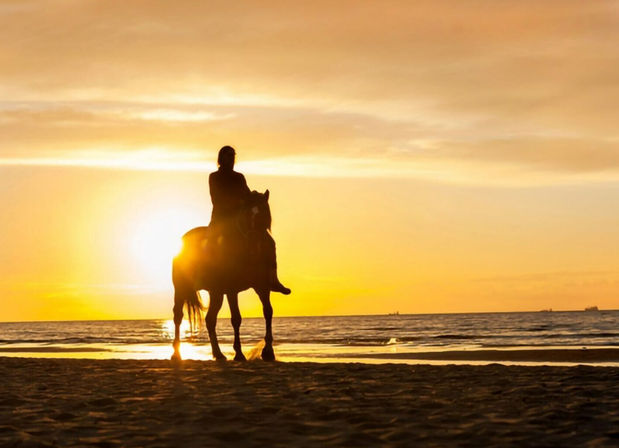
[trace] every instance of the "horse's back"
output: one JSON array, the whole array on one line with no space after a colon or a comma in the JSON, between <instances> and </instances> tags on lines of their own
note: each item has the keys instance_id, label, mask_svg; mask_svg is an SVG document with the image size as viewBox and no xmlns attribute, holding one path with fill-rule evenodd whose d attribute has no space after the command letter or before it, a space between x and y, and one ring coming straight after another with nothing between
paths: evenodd
<instances>
[{"instance_id":1,"label":"horse's back","mask_svg":"<svg viewBox=\"0 0 619 448\"><path fill-rule=\"evenodd\" d=\"M256 285L266 282L266 271L260 263L250 257L247 242L242 240L243 236L239 235L238 241L225 238L213 238L208 226L200 226L189 230L182 236L183 248L179 255L174 260L173 270L180 274L176 277L180 282L183 278L197 289L228 291L242 291Z\"/></svg>"},{"instance_id":2,"label":"horse's back","mask_svg":"<svg viewBox=\"0 0 619 448\"><path fill-rule=\"evenodd\" d=\"M234 248L233 241L219 238L213 238L208 226L200 226L187 231L182 237L183 247L173 264L173 272L177 272L177 279L179 284L185 281L193 285L195 290L202 289L209 290L214 289L235 290L237 286L246 275L243 268L239 265Z\"/></svg>"},{"instance_id":3,"label":"horse's back","mask_svg":"<svg viewBox=\"0 0 619 448\"><path fill-rule=\"evenodd\" d=\"M209 227L207 226L200 226L198 227L192 228L192 229L188 231L182 236L182 240L184 241L193 240L197 238L206 238L208 235Z\"/></svg>"}]
</instances>

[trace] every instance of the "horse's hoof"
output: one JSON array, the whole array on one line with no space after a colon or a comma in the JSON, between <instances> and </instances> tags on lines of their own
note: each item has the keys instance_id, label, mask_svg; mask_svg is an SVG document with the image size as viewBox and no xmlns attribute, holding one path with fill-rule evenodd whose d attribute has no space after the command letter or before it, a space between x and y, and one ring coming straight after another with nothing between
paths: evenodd
<instances>
[{"instance_id":1,"label":"horse's hoof","mask_svg":"<svg viewBox=\"0 0 619 448\"><path fill-rule=\"evenodd\" d=\"M214 360L219 361L227 361L227 360L226 356L221 353L213 355L214 359Z\"/></svg>"},{"instance_id":2,"label":"horse's hoof","mask_svg":"<svg viewBox=\"0 0 619 448\"><path fill-rule=\"evenodd\" d=\"M275 361L275 357L274 352L272 347L265 347L262 351L261 358L262 356L262 360L267 361Z\"/></svg>"},{"instance_id":3,"label":"horse's hoof","mask_svg":"<svg viewBox=\"0 0 619 448\"><path fill-rule=\"evenodd\" d=\"M171 361L175 361L177 362L182 360L180 353L181 352L176 351L172 354L171 359Z\"/></svg>"},{"instance_id":4,"label":"horse's hoof","mask_svg":"<svg viewBox=\"0 0 619 448\"><path fill-rule=\"evenodd\" d=\"M247 361L247 360L243 353L239 352L238 354L237 352L234 358L234 361Z\"/></svg>"}]
</instances>

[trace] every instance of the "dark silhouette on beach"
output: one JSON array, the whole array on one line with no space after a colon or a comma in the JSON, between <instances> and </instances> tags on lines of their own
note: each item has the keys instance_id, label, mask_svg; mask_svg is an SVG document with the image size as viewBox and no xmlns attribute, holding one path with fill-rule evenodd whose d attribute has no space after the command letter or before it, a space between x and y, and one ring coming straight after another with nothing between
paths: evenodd
<instances>
[{"instance_id":1,"label":"dark silhouette on beach","mask_svg":"<svg viewBox=\"0 0 619 448\"><path fill-rule=\"evenodd\" d=\"M217 316L226 294L229 304L234 332L235 360L246 360L241 350L240 333L241 318L238 302L238 293L253 287L262 302L266 326L265 345L262 351L262 360L274 360L271 325L273 311L270 301L270 291L290 294L290 289L281 284L277 276L276 252L275 243L270 233L271 221L268 189L264 194L250 190L243 175L234 171L235 151L231 146L225 146L219 151L218 160L219 169L208 177L213 208L210 226L193 228L183 236L183 250L173 261L174 307L175 337L173 344L174 350L173 359L180 359L180 327L183 317L183 310L186 304L189 319L193 326L200 321L204 307L198 294L198 290L208 290L210 301L205 320L214 358L220 360L226 359L219 347L216 332Z\"/></svg>"},{"instance_id":2,"label":"dark silhouette on beach","mask_svg":"<svg viewBox=\"0 0 619 448\"><path fill-rule=\"evenodd\" d=\"M218 170L209 175L209 186L212 203L212 210L211 221L209 225L214 237L219 238L232 243L235 247L232 248L237 256L242 257L244 254L242 245L243 241L238 226L238 216L242 209L251 202L251 192L243 175L234 170L236 151L230 146L225 146L220 149L218 156ZM277 276L277 270L275 242L271 236L270 227L263 233L265 246L261 248L270 267L269 274L271 285L271 290L285 294L290 294L290 290L281 284ZM235 244L240 242L241 246Z\"/></svg>"}]
</instances>

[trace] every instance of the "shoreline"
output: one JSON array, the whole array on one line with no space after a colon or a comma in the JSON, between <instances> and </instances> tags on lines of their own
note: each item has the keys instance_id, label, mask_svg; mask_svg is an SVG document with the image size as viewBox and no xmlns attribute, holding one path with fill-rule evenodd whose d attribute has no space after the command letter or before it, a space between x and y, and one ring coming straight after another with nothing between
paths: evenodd
<instances>
[{"instance_id":1,"label":"shoreline","mask_svg":"<svg viewBox=\"0 0 619 448\"><path fill-rule=\"evenodd\" d=\"M236 362L193 361L53 359L0 357L0 446L184 446L188 448L226 444L249 446L349 446L371 445L408 446L412 444L451 446L616 446L619 436L619 368L539 366L534 367L493 365L479 366L336 363Z\"/></svg>"},{"instance_id":2,"label":"shoreline","mask_svg":"<svg viewBox=\"0 0 619 448\"><path fill-rule=\"evenodd\" d=\"M500 363L521 364L534 363L545 365L572 365L585 364L595 366L604 366L619 367L619 348L522 348L453 350L427 351L413 351L397 348L389 352L382 351L378 352L372 346L366 351L358 351L358 347L338 347L336 351L322 348L313 351L284 344L275 347L277 359L284 362L315 362L319 363L358 362L371 364L384 363L409 363L413 365L421 364L425 361L446 364L452 362L477 364L484 363ZM168 360L173 352L168 343L155 345L130 345L118 347L86 346L0 346L0 357L13 358L54 359L110 359L133 360ZM183 359L201 361L211 361L210 346L182 343ZM230 345L225 343L222 347L225 354L233 358L233 351ZM246 354L256 350L247 345L245 349Z\"/></svg>"}]
</instances>

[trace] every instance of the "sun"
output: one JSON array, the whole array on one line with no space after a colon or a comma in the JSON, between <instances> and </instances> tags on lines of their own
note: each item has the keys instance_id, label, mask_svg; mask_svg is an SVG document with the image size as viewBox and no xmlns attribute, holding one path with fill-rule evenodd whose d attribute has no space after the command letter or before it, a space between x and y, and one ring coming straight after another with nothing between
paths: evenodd
<instances>
[{"instance_id":1,"label":"sun","mask_svg":"<svg viewBox=\"0 0 619 448\"><path fill-rule=\"evenodd\" d=\"M172 259L180 252L182 245L181 236L192 227L205 223L198 223L194 214L189 210L181 208L164 208L147 213L144 213L133 223L130 242L133 259L142 276L145 276L144 280L151 282L159 283L163 280L169 282Z\"/></svg>"}]
</instances>

